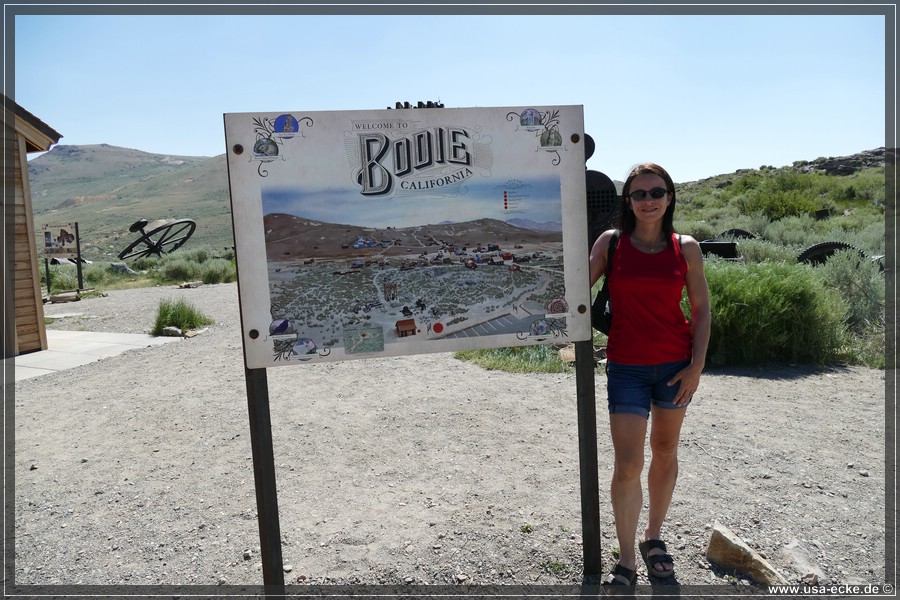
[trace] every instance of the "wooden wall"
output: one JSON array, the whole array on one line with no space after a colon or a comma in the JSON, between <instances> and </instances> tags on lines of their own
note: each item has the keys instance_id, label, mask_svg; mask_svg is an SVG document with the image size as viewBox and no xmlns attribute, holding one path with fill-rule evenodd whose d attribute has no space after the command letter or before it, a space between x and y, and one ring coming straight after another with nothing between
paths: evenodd
<instances>
[{"instance_id":1,"label":"wooden wall","mask_svg":"<svg viewBox=\"0 0 900 600\"><path fill-rule=\"evenodd\" d=\"M14 194L12 210L13 240L13 287L15 330L15 344L14 351L16 355L48 348L40 280L37 262L37 248L31 203L30 186L27 174L27 161L26 142L24 136L20 135L7 123L3 130L7 148L15 148L12 164L8 165L14 177ZM9 207L4 207L9 218Z\"/></svg>"}]
</instances>

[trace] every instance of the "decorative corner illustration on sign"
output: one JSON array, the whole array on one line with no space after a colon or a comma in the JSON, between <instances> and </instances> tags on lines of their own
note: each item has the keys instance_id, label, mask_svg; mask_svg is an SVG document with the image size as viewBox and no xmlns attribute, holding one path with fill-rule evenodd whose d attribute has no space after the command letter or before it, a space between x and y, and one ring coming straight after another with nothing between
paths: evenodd
<instances>
[{"instance_id":1,"label":"decorative corner illustration on sign","mask_svg":"<svg viewBox=\"0 0 900 600\"><path fill-rule=\"evenodd\" d=\"M283 360L297 359L303 361L307 361L317 356L326 356L331 353L329 348L320 351L314 341L308 338L301 338L296 332L292 323L287 319L274 319L269 328L269 338L273 343L274 357L276 361Z\"/></svg>"},{"instance_id":2,"label":"decorative corner illustration on sign","mask_svg":"<svg viewBox=\"0 0 900 600\"><path fill-rule=\"evenodd\" d=\"M513 112L507 113L507 120L512 122L518 119L518 124L521 129L538 137L539 150L555 153L557 157L551 162L555 167L561 163L561 158L559 151L563 149L562 138L559 129L560 122L558 110L543 112L533 108L528 108L519 113Z\"/></svg>"},{"instance_id":3,"label":"decorative corner illustration on sign","mask_svg":"<svg viewBox=\"0 0 900 600\"><path fill-rule=\"evenodd\" d=\"M286 140L290 140L296 137L303 137L300 128L301 124L311 128L314 122L308 117L303 117L299 120L290 114L281 114L273 120L266 118L253 118L254 131L256 135L256 140L253 147L253 157L250 159L259 161L257 171L260 177L268 177L268 170L262 166L280 158L283 162L287 158L281 153L280 148Z\"/></svg>"},{"instance_id":4,"label":"decorative corner illustration on sign","mask_svg":"<svg viewBox=\"0 0 900 600\"><path fill-rule=\"evenodd\" d=\"M569 314L569 306L567 302L564 298L556 298L549 303L546 309L546 314L541 318L536 319L531 323L528 332L517 332L517 338L521 340L533 339L540 341L553 337L553 338L568 337L566 318Z\"/></svg>"}]
</instances>

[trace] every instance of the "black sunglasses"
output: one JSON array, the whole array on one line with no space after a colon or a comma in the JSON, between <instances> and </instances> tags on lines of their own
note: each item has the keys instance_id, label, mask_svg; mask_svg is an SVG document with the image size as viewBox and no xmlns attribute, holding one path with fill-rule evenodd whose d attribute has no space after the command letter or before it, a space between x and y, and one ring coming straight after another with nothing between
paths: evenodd
<instances>
[{"instance_id":1,"label":"black sunglasses","mask_svg":"<svg viewBox=\"0 0 900 600\"><path fill-rule=\"evenodd\" d=\"M634 190L629 193L629 198L640 201L644 200L648 195L654 199L659 199L663 197L667 194L667 190L659 186L648 191L646 190Z\"/></svg>"}]
</instances>

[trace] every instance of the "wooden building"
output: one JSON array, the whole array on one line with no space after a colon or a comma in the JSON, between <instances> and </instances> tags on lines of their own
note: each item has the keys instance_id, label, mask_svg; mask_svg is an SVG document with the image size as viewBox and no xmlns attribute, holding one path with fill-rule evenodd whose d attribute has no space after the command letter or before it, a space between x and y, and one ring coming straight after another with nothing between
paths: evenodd
<instances>
[{"instance_id":1,"label":"wooden building","mask_svg":"<svg viewBox=\"0 0 900 600\"><path fill-rule=\"evenodd\" d=\"M3 100L4 159L3 167L4 187L3 203L4 229L3 251L3 359L34 351L44 350L48 347L44 316L30 187L27 164L27 153L46 151L63 136L4 95Z\"/></svg>"},{"instance_id":2,"label":"wooden building","mask_svg":"<svg viewBox=\"0 0 900 600\"><path fill-rule=\"evenodd\" d=\"M395 326L398 337L408 337L416 334L417 330L416 324L414 319L405 319L396 321Z\"/></svg>"}]
</instances>

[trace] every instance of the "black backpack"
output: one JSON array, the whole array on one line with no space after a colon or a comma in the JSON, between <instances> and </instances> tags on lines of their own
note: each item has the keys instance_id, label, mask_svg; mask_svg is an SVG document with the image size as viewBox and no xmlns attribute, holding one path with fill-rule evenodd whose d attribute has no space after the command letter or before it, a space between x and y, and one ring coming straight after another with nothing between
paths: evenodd
<instances>
[{"instance_id":1,"label":"black backpack","mask_svg":"<svg viewBox=\"0 0 900 600\"><path fill-rule=\"evenodd\" d=\"M606 274L604 276L604 282L592 304L591 311L591 322L593 328L607 335L608 335L611 327L612 319L612 310L610 304L609 293L608 276L612 269L612 262L618 240L620 234L619 230L616 230L610 240L607 258Z\"/></svg>"}]
</instances>

